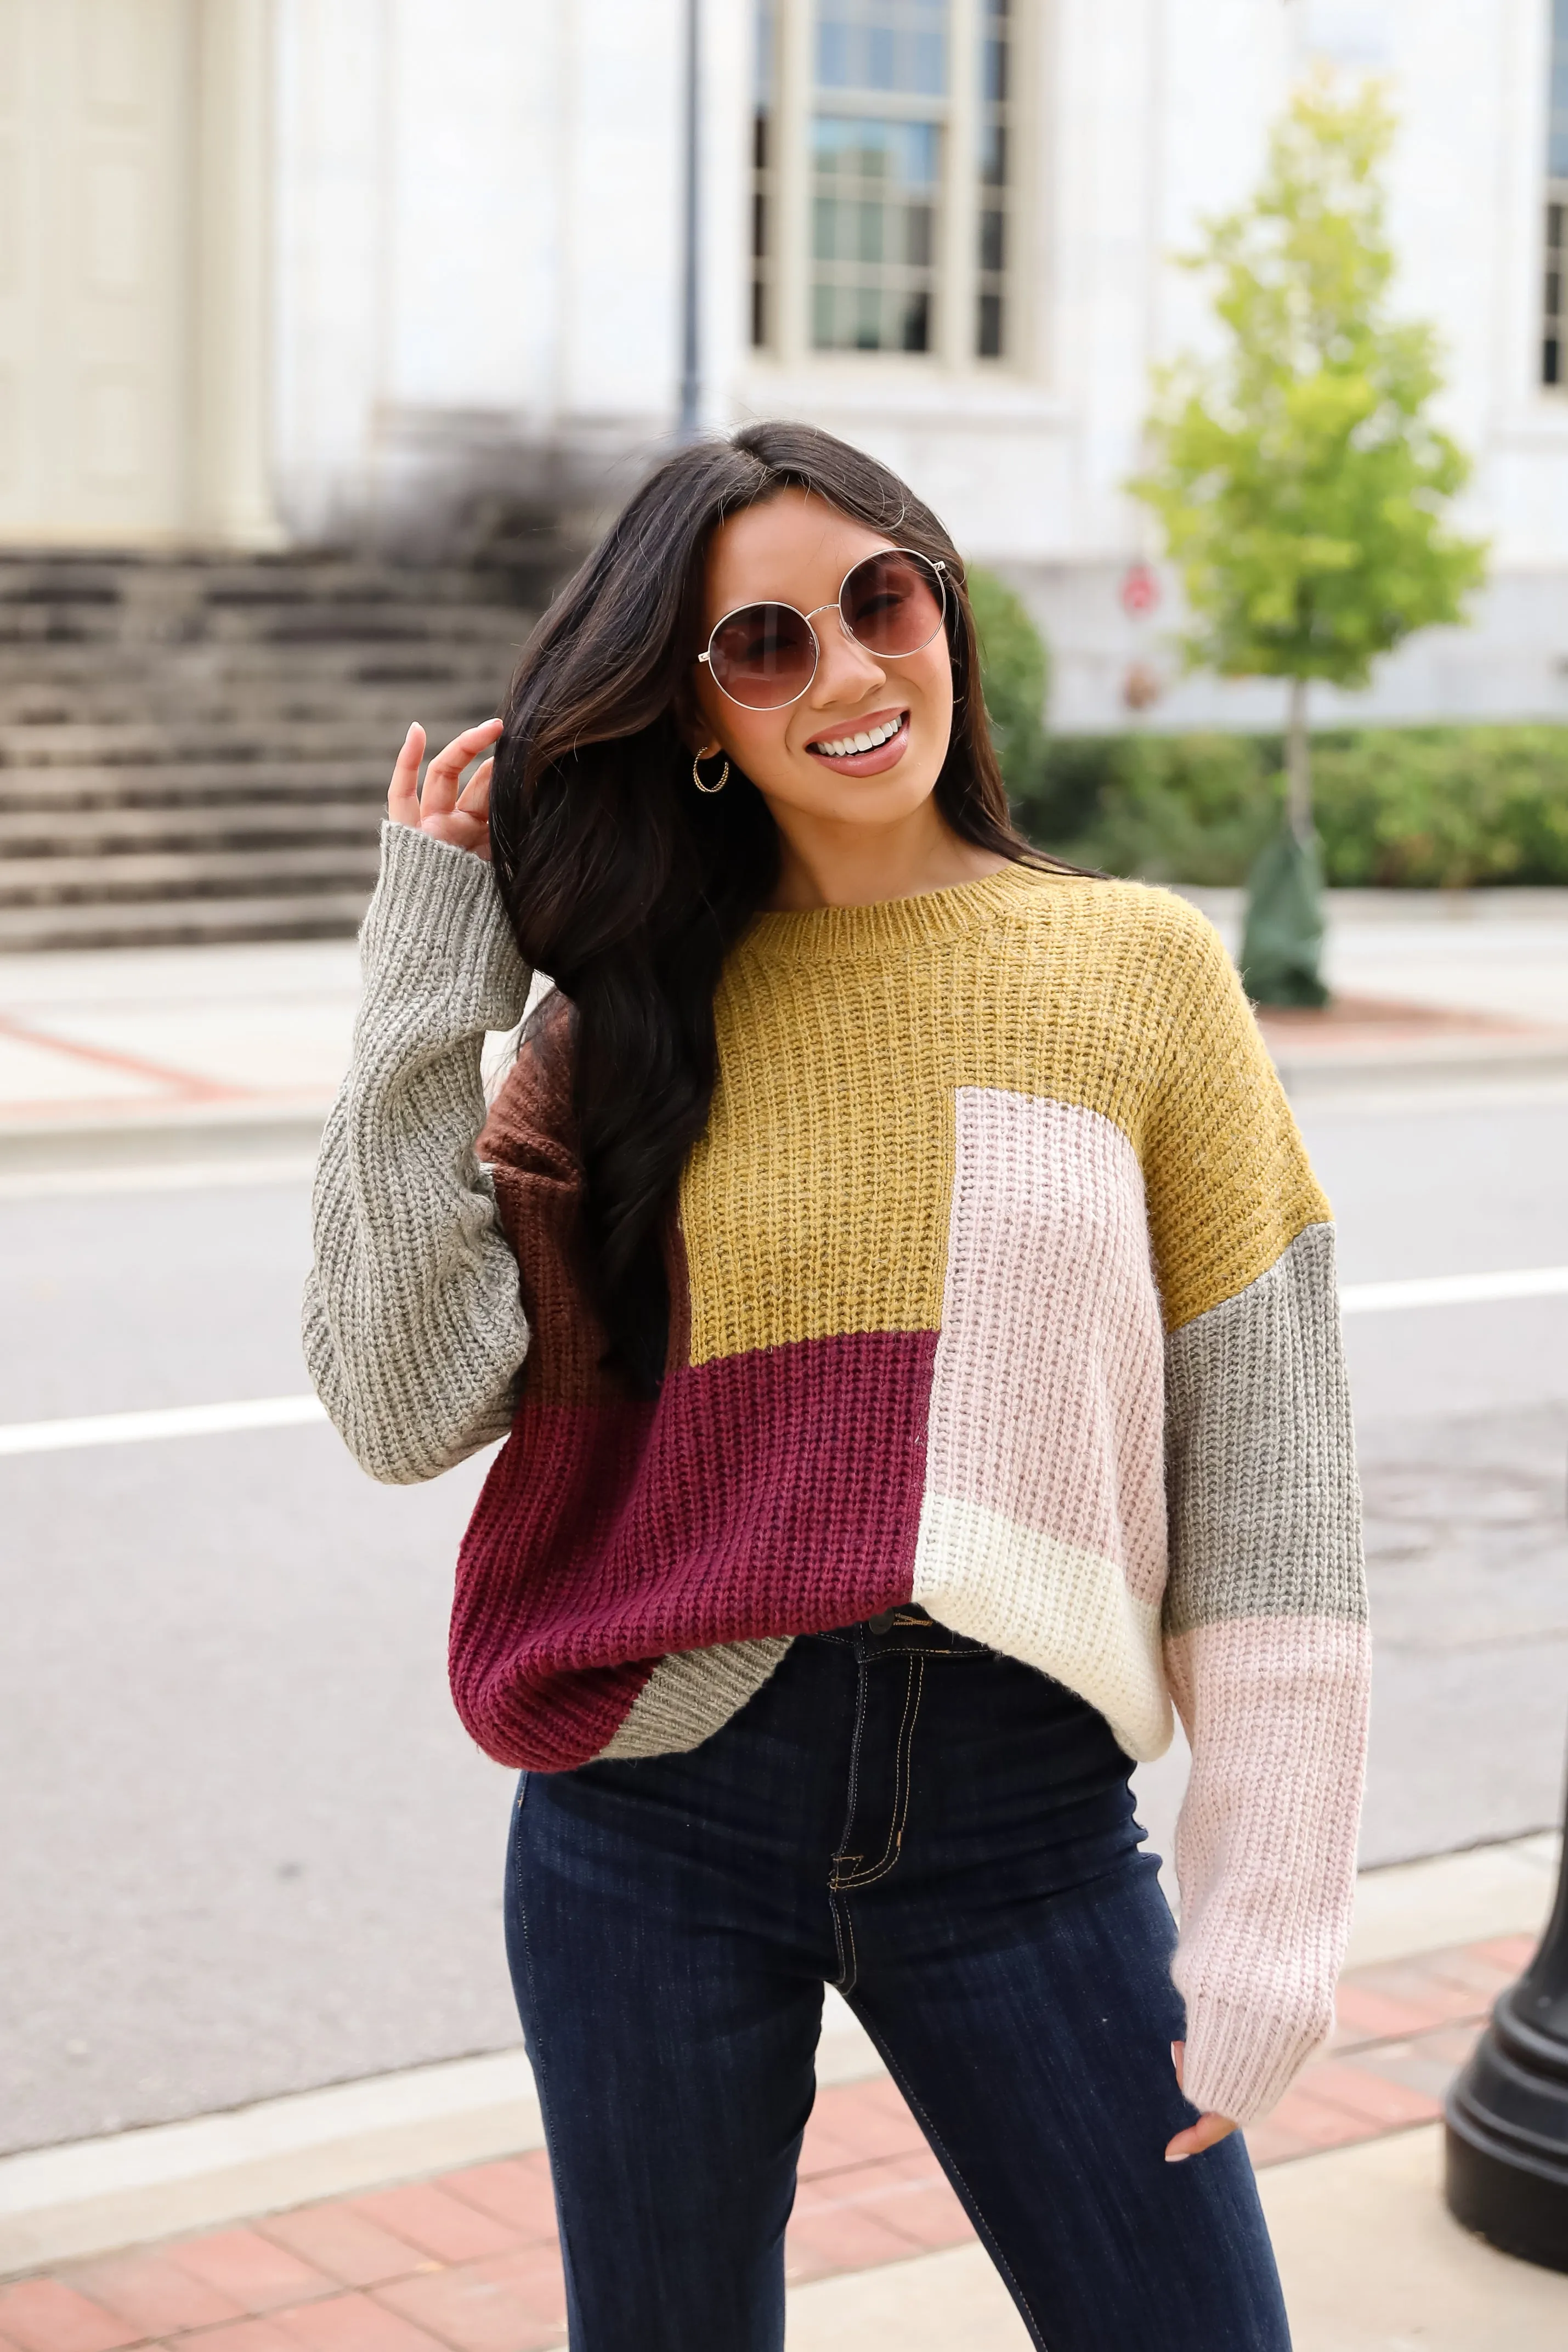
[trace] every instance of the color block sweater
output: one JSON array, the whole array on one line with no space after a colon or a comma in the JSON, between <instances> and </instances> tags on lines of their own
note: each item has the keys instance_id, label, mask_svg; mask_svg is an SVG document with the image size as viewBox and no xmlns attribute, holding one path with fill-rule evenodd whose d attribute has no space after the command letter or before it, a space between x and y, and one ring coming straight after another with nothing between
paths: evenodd
<instances>
[{"instance_id":1,"label":"color block sweater","mask_svg":"<svg viewBox=\"0 0 1568 2352\"><path fill-rule=\"evenodd\" d=\"M1015 867L953 888L871 906L761 916L728 958L716 998L719 1076L706 1132L686 1162L664 1244L673 1308L666 1373L656 1402L632 1399L611 1373L582 1275L568 1005L547 996L487 1119L478 1066L484 1034L518 1021L528 987L487 865L424 835L391 825L362 942L365 990L351 1068L327 1127L318 1176L306 1348L318 1391L359 1461L383 1480L423 1479L505 1433L460 1552L449 1664L459 1715L491 1757L544 1771L689 1748L716 1733L771 1674L791 1640L905 1603L1065 1683L1103 1712L1130 1759L1158 1756L1180 1711L1194 1759L1176 1839L1189 2095L1243 2122L1266 2110L1329 2028L1352 1892L1369 1669L1359 1513L1328 1210L1229 961L1207 920L1169 893Z\"/></svg>"}]
</instances>

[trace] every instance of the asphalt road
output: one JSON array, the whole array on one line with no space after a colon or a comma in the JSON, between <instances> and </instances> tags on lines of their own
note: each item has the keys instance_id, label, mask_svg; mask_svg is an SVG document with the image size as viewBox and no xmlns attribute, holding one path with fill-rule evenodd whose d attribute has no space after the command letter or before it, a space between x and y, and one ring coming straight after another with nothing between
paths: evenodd
<instances>
[{"instance_id":1,"label":"asphalt road","mask_svg":"<svg viewBox=\"0 0 1568 2352\"><path fill-rule=\"evenodd\" d=\"M416 1490L375 1488L320 1427L19 1458L0 1466L0 2147L38 2145L516 2041L501 1945L498 1883L510 1778L474 1752L449 1710L443 1669L450 1564L483 1465ZM1568 1299L1359 1317L1348 1324L1368 1499L1377 1649L1376 1726L1364 1858L1382 1862L1539 1827L1556 1817L1568 1694ZM302 1183L208 1192L135 1192L0 1202L1 1421L298 1391L297 1304L308 1244ZM1440 1109L1318 1110L1304 1124L1338 1213L1346 1281L1568 1263L1568 1100Z\"/></svg>"},{"instance_id":2,"label":"asphalt road","mask_svg":"<svg viewBox=\"0 0 1568 2352\"><path fill-rule=\"evenodd\" d=\"M1561 1297L1348 1317L1345 1327L1364 1495L1375 1643L1373 1738L1361 1856L1369 1864L1463 1846L1549 1824L1561 1818L1568 1685L1568 1299ZM1320 1112L1302 1120L1315 1164L1336 1211L1344 1283L1568 1265L1568 1102L1508 1106L1483 1098L1471 1108L1398 1113Z\"/></svg>"}]
</instances>

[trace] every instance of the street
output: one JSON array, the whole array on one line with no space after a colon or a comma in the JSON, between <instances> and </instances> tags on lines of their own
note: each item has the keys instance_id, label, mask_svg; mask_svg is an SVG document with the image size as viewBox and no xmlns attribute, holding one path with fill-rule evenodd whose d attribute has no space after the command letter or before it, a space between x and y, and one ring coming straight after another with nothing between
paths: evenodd
<instances>
[{"instance_id":1,"label":"street","mask_svg":"<svg viewBox=\"0 0 1568 2352\"><path fill-rule=\"evenodd\" d=\"M1499 1838L1558 1819L1568 1713L1568 1301L1543 1298L1347 1317L1345 1327L1364 1492L1375 1647L1372 1751L1361 1858L1370 1865ZM1362 1113L1322 1109L1302 1117L1308 1144L1340 1223L1342 1279L1346 1285L1449 1272L1558 1265L1568 1260L1568 1102L1479 1103L1459 1108Z\"/></svg>"},{"instance_id":2,"label":"street","mask_svg":"<svg viewBox=\"0 0 1568 2352\"><path fill-rule=\"evenodd\" d=\"M501 1940L499 1880L510 1778L471 1749L444 1693L444 1622L454 1552L483 1464L420 1489L377 1489L322 1427L45 1454L3 1462L5 1648L0 1669L0 1783L4 1788L0 2147L33 2147L516 2042ZM1386 1862L1535 1829L1557 1817L1567 1701L1568 1300L1549 1298L1359 1315L1346 1319L1367 1493L1377 1657L1375 1742L1363 1860ZM110 1170L74 1193L13 1180L0 1204L0 1294L11 1341L0 1371L0 1419L8 1422L298 1392L298 1299L308 1255L308 1188L302 1180L207 1185ZM1302 1125L1340 1221L1345 1282L1568 1264L1568 1098L1560 1087L1395 1107L1312 1108Z\"/></svg>"},{"instance_id":3,"label":"street","mask_svg":"<svg viewBox=\"0 0 1568 2352\"><path fill-rule=\"evenodd\" d=\"M753 1307L776 1292L815 1349L779 1459L853 1422L804 1562L852 1579L890 1539L841 1538L858 1494L920 1497L932 1608L1036 1652L1151 1747L1161 1736L1155 1269L1211 1432L1180 1496L1204 1786L1192 1793L1183 1986L1192 2064L1136 2082L1137 2001L1026 2020L1082 2175L1138 2189L1038 2213L958 2143L1019 2135L1019 2037L991 2002L958 2137L939 2130L850 1972L825 2002L787 2214L768 2188L789 2352L1016 2352L1188 2328L1302 2352L1562 2352L1568 2346L1568 2028L1542 2011L1517 2082L1477 2095L1490 2215L1444 2192L1471 2091L1549 1978L1568 1896L1568 6L1295 4L1121 11L1089 0L584 0L580 7L0 0L0 2352L560 2352L702 2339L730 2291L724 2259L685 2260L702 2197L678 2112L682 2040L626 1938L583 1991L664 2063L664 2104L639 2114L612 2063L618 2168L562 2172L559 2082L535 2081L505 1950L504 1871L517 1777L483 1755L448 1690L456 1556L496 1449L422 1486L377 1486L316 1397L299 1335L313 1165L344 1072L392 1069L421 1124L424 1013L490 988L483 796L454 819L444 747L495 782L496 908L574 996L603 968L655 1076L652 988L754 900L788 910L774 982L730 981L737 1084L831 1150L720 1126L709 1235ZM1211 919L1293 1107L1339 1234L1340 1308L1364 1498L1374 1690L1364 1808L1350 1881L1360 1720L1326 1714L1355 1597L1343 1413L1323 1412L1328 1274L1223 1180L1239 1123L1218 961L1171 906L1098 908L1117 877L1175 894ZM743 1546L790 1362L694 1322L734 1511L694 1455L666 1483ZM932 1156L872 1059L923 991L973 1099L976 1184L955 1181L956 1242L937 1256ZM762 1637L792 1538L725 1592L723 1546L631 1603ZM1194 1762L1179 1722L1165 1753L1128 1767L1142 1884L1184 1910L1174 1865ZM894 1751L890 1863L918 1867L904 1807L964 1782L950 1741L915 1739L919 1664ZM1243 2136L1165 2170L1176 2086ZM978 877L1031 843L1071 862L1026 909ZM921 1332L961 1365L945 1447L926 1444ZM1219 2230L1244 2149L1278 2257L1283 2315L1239 2207ZM568 1362L558 1403L584 1445L616 1440ZM1042 1100L1013 1048L1038 1020L1066 1050ZM1039 1933L1102 1937L1071 1887Z\"/></svg>"}]
</instances>

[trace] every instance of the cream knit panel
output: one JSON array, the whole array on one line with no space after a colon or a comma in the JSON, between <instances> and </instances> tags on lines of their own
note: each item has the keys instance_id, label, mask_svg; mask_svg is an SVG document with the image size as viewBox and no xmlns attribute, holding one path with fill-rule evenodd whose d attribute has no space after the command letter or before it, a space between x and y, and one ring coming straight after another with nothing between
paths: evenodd
<instances>
[{"instance_id":1,"label":"cream knit panel","mask_svg":"<svg viewBox=\"0 0 1568 2352\"><path fill-rule=\"evenodd\" d=\"M479 1065L485 1033L513 1027L525 1011L529 975L517 953L487 862L411 827L387 823L382 829L381 877L360 937L364 989L350 1066L325 1126L313 1191L313 1264L304 1297L305 1358L317 1392L361 1468L386 1483L412 1483L435 1475L507 1431L514 1383L528 1345L516 1261L498 1224L491 1183L474 1148L486 1113Z\"/></svg>"},{"instance_id":2,"label":"cream knit panel","mask_svg":"<svg viewBox=\"0 0 1568 2352\"><path fill-rule=\"evenodd\" d=\"M1365 1739L1370 1662L1358 1490L1339 1323L1332 1227L1312 1225L1248 1288L1172 1335L1167 1348L1167 1444L1172 1559L1165 1621L1166 1676L1193 1747L1193 1769L1176 1838L1184 1926L1173 1972L1188 2007L1187 2092L1199 2104L1247 2122L1270 2107L1332 2026L1333 1990L1348 1931Z\"/></svg>"},{"instance_id":3,"label":"cream knit panel","mask_svg":"<svg viewBox=\"0 0 1568 2352\"><path fill-rule=\"evenodd\" d=\"M956 1091L955 1163L943 1315L933 1372L926 1481L912 1595L943 1623L1040 1667L1099 1707L1131 1756L1153 1757L1168 1745L1172 1722L1159 1662L1159 1612L1166 1570L1165 1499L1161 1481L1163 1340L1138 1159L1121 1128L1092 1109L999 1089L967 1087Z\"/></svg>"}]
</instances>

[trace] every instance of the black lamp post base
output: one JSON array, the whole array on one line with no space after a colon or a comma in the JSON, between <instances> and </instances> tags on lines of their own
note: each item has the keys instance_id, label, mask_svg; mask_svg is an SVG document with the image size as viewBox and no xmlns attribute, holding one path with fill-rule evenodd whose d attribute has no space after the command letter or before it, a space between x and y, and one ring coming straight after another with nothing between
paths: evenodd
<instances>
[{"instance_id":1,"label":"black lamp post base","mask_svg":"<svg viewBox=\"0 0 1568 2352\"><path fill-rule=\"evenodd\" d=\"M1542 2266L1568 2273L1568 2169L1550 2174L1521 2167L1515 2157L1505 2158L1456 2129L1450 2118L1446 2136L1445 2195L1449 2209L1461 2224L1503 2252Z\"/></svg>"},{"instance_id":2,"label":"black lamp post base","mask_svg":"<svg viewBox=\"0 0 1568 2352\"><path fill-rule=\"evenodd\" d=\"M1456 2219L1501 2250L1542 2266L1568 2273L1568 2046L1519 2015L1524 1986L1516 1985L1499 2000L1491 2022L1448 2095L1446 2121L1446 2200Z\"/></svg>"}]
</instances>

